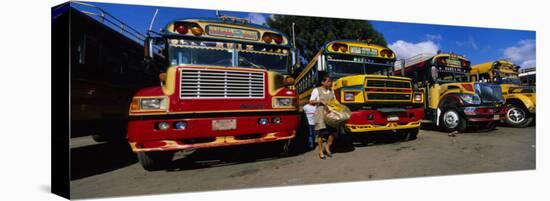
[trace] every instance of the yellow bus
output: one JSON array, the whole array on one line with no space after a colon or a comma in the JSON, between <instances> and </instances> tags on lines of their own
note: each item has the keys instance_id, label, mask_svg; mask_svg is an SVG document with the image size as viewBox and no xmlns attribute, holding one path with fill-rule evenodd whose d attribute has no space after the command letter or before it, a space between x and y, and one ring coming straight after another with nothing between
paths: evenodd
<instances>
[{"instance_id":1,"label":"yellow bus","mask_svg":"<svg viewBox=\"0 0 550 201\"><path fill-rule=\"evenodd\" d=\"M424 100L421 92L414 91L411 84L411 78L392 76L396 59L394 52L389 48L360 41L339 40L327 43L313 58L296 78L295 87L299 97L299 104L301 108L308 103L312 90L318 85L323 74L328 74L333 80L333 90L338 101L350 108L352 115L345 125L344 132L354 134L363 134L378 131L398 134L404 140L415 139L419 131L420 124L424 114L422 104Z\"/></svg>"},{"instance_id":2,"label":"yellow bus","mask_svg":"<svg viewBox=\"0 0 550 201\"><path fill-rule=\"evenodd\" d=\"M536 94L535 87L529 86L521 86L522 84L518 73L519 66L515 65L509 60L505 59L492 61L472 66L471 75L479 82L483 82L499 84L502 89L502 93L506 101L508 108L506 115L505 123L510 126L517 127L525 127L531 125L534 120L536 112Z\"/></svg>"},{"instance_id":3,"label":"yellow bus","mask_svg":"<svg viewBox=\"0 0 550 201\"><path fill-rule=\"evenodd\" d=\"M500 86L496 84L484 83L475 83L471 80L470 73L471 68L469 60L464 56L452 53L441 53L437 54L421 54L396 62L396 74L403 75L412 78L415 86L416 87L426 92L425 117L423 123L430 123L447 131L463 131L469 126L473 126L487 128L491 130L495 127L497 122L504 118L506 109Z\"/></svg>"}]
</instances>

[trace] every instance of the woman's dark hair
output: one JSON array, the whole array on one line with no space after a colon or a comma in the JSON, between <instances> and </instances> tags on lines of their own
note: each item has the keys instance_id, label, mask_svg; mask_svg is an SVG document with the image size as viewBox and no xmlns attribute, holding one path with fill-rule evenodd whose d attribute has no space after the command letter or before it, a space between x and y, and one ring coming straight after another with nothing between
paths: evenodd
<instances>
[{"instance_id":1,"label":"woman's dark hair","mask_svg":"<svg viewBox=\"0 0 550 201\"><path fill-rule=\"evenodd\" d=\"M318 85L321 86L323 82L327 80L327 79L331 79L331 78L328 73L325 72L321 74L321 79L319 81Z\"/></svg>"}]
</instances>

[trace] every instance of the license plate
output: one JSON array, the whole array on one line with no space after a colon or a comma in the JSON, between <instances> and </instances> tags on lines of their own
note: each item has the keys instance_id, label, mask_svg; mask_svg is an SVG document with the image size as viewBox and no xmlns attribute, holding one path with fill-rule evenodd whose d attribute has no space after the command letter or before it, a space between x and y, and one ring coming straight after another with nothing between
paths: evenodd
<instances>
[{"instance_id":1,"label":"license plate","mask_svg":"<svg viewBox=\"0 0 550 201\"><path fill-rule=\"evenodd\" d=\"M398 121L399 119L399 117L397 116L389 116L387 119L387 121Z\"/></svg>"},{"instance_id":2,"label":"license plate","mask_svg":"<svg viewBox=\"0 0 550 201\"><path fill-rule=\"evenodd\" d=\"M500 116L498 115L494 115L493 118L493 120L500 120Z\"/></svg>"},{"instance_id":3,"label":"license plate","mask_svg":"<svg viewBox=\"0 0 550 201\"><path fill-rule=\"evenodd\" d=\"M213 120L212 123L212 129L213 131L228 130L232 130L236 129L236 119L226 119L224 120Z\"/></svg>"}]
</instances>

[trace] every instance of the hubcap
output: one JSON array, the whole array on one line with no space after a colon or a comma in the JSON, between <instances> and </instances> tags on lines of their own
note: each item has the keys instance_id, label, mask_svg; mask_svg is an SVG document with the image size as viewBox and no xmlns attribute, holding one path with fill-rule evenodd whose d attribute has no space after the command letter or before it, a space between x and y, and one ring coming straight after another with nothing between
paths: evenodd
<instances>
[{"instance_id":1,"label":"hubcap","mask_svg":"<svg viewBox=\"0 0 550 201\"><path fill-rule=\"evenodd\" d=\"M459 119L459 114L454 111L448 111L443 115L444 123L450 128L454 128L458 126L460 120Z\"/></svg>"},{"instance_id":2,"label":"hubcap","mask_svg":"<svg viewBox=\"0 0 550 201\"><path fill-rule=\"evenodd\" d=\"M524 121L526 116L524 111L522 109L515 107L513 107L509 109L507 113L507 116L510 121L514 123L520 123Z\"/></svg>"}]
</instances>

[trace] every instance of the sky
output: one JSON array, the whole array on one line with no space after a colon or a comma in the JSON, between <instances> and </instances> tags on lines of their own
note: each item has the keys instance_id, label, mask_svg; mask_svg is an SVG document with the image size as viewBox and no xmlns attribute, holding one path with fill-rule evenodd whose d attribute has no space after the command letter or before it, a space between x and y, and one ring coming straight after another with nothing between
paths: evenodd
<instances>
[{"instance_id":1,"label":"sky","mask_svg":"<svg viewBox=\"0 0 550 201\"><path fill-rule=\"evenodd\" d=\"M405 59L421 53L451 52L466 56L473 65L504 58L510 58L514 63L523 67L534 67L536 62L536 48L535 43L536 35L534 31L452 26L411 23L370 21L376 30L382 33L388 43L388 47L394 51L399 59ZM101 8L124 22L135 29L145 33L157 8L159 11L152 30L157 32L172 20L189 18L206 17L215 17L215 10L192 9L147 6L141 6L118 4L90 3ZM222 14L248 19L254 24L263 24L273 14L221 11ZM97 10L87 7L76 5L76 9L88 11L97 12Z\"/></svg>"}]
</instances>

